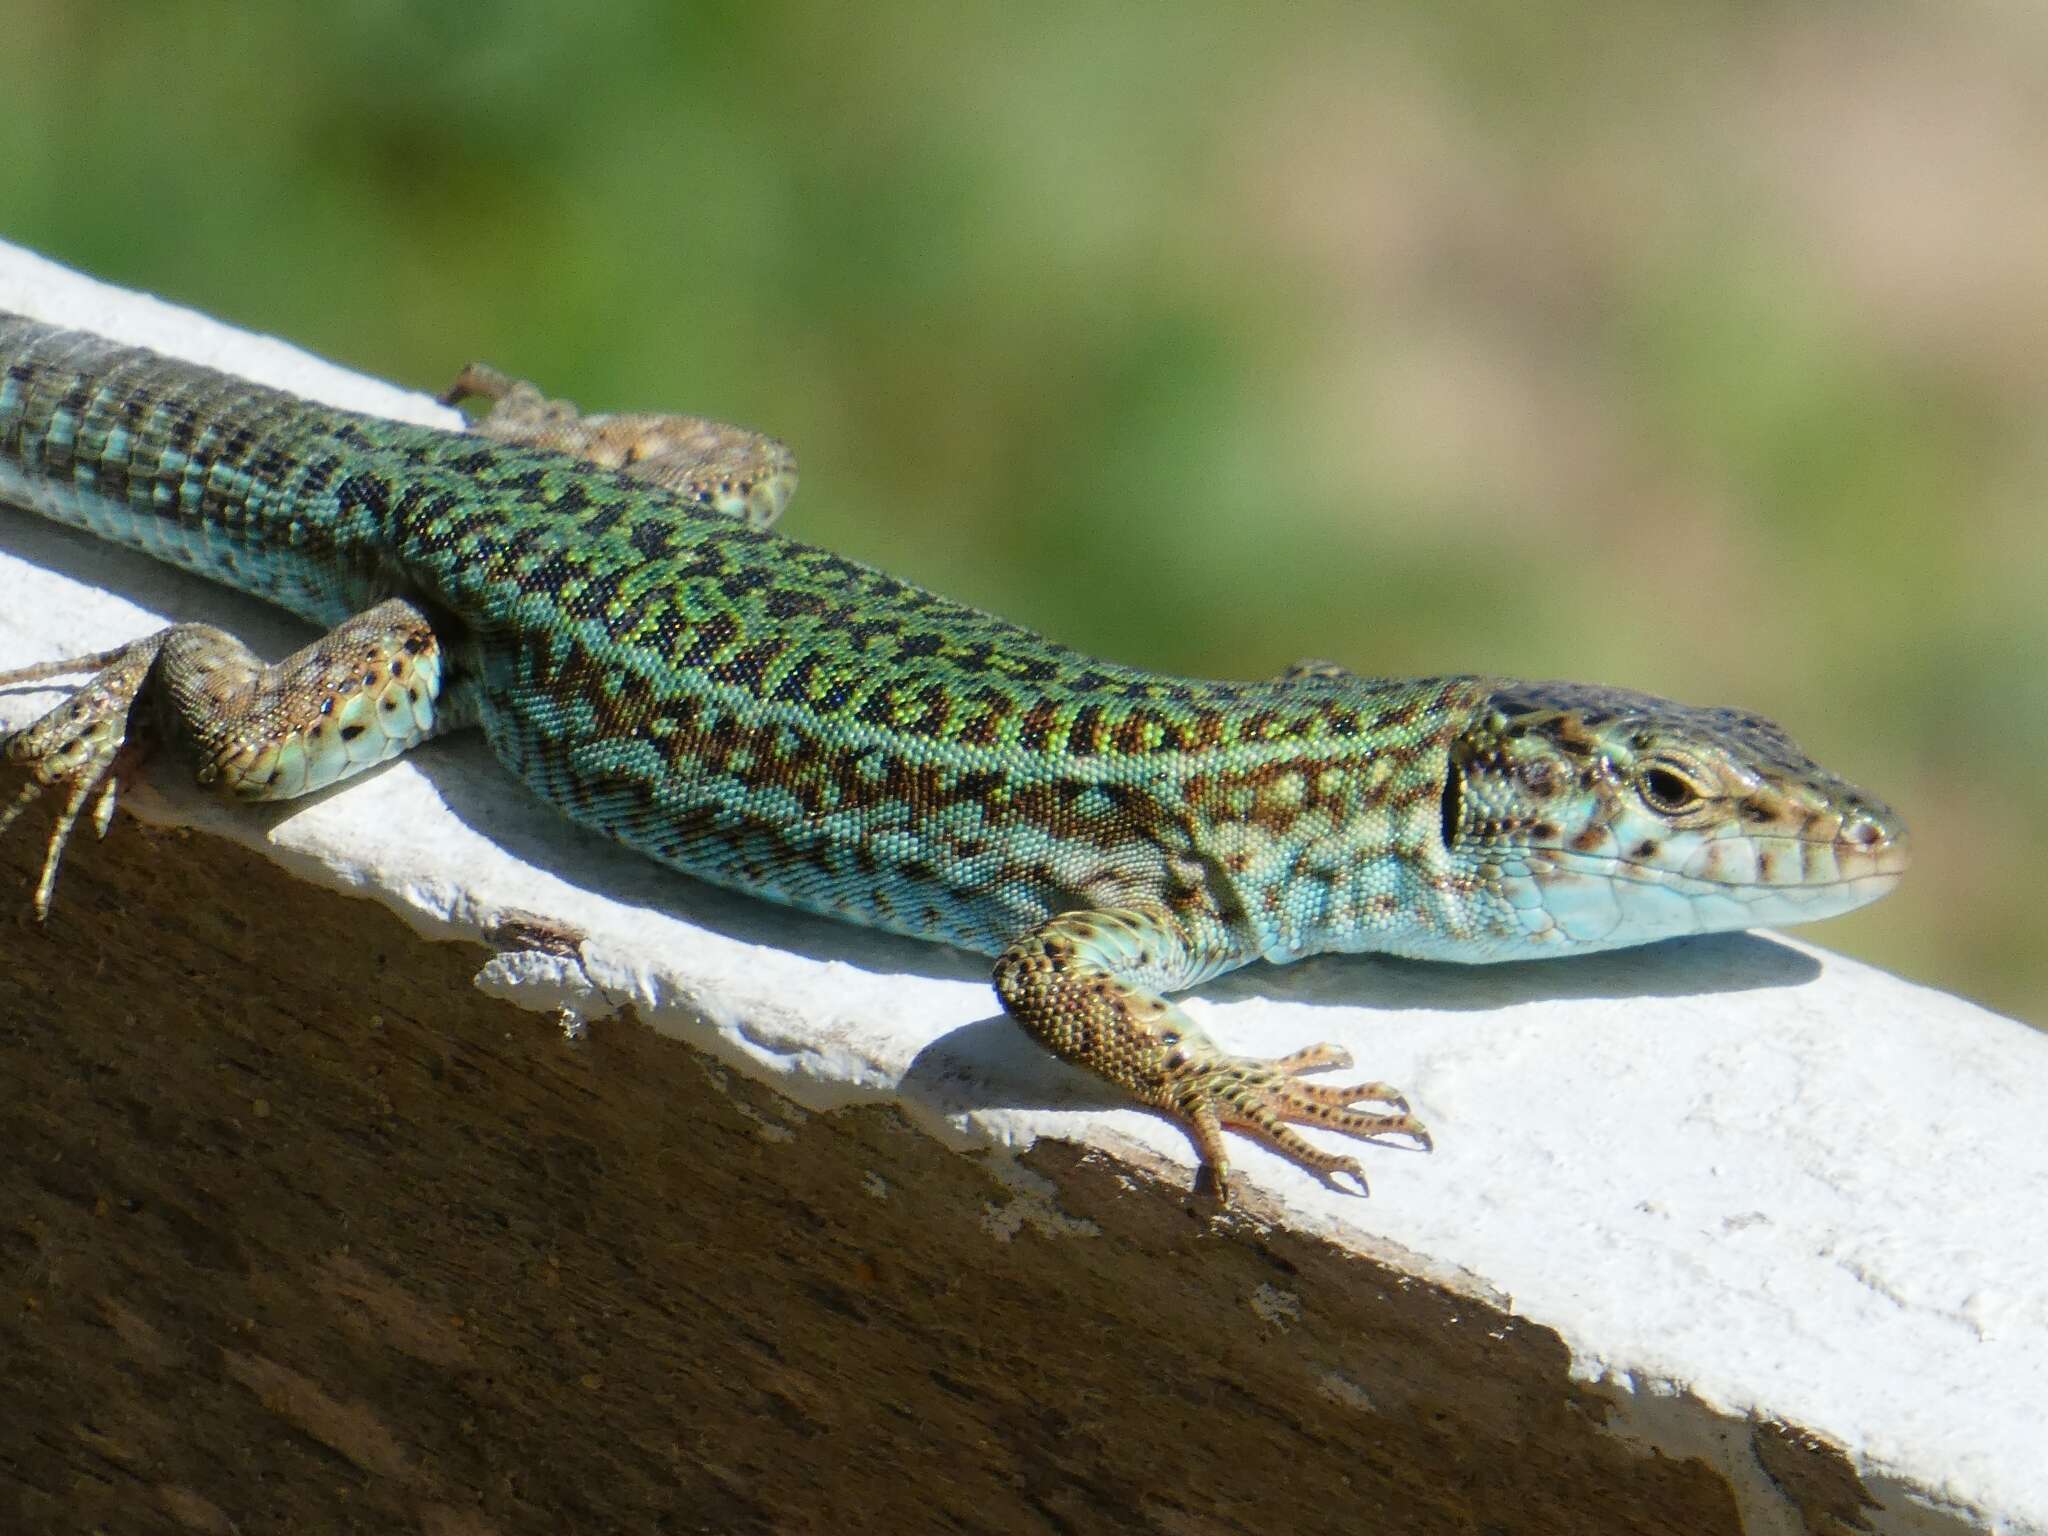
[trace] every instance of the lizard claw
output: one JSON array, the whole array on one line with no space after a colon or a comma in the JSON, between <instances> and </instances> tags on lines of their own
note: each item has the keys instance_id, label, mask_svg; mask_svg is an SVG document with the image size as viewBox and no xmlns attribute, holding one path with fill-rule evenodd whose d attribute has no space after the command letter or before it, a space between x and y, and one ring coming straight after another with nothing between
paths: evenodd
<instances>
[{"instance_id":1,"label":"lizard claw","mask_svg":"<svg viewBox=\"0 0 2048 1536\"><path fill-rule=\"evenodd\" d=\"M0 756L29 770L29 780L0 816L0 834L48 789L62 788L66 793L55 819L43 865L30 902L37 921L46 919L62 855L81 813L91 801L90 823L103 838L111 821L123 777L135 760L128 750L133 705L159 649L156 636L100 655L8 673L0 682L34 680L97 667L87 682L41 717L0 741Z\"/></svg>"},{"instance_id":2,"label":"lizard claw","mask_svg":"<svg viewBox=\"0 0 2048 1536\"><path fill-rule=\"evenodd\" d=\"M1227 1199L1228 1170L1222 1133L1227 1128L1256 1139L1339 1190L1338 1177L1349 1176L1361 1194L1370 1194L1364 1172L1355 1158L1319 1149L1292 1128L1296 1124L1318 1126L1367 1141L1401 1135L1426 1152L1434 1147L1426 1127L1410 1113L1407 1099L1385 1083L1368 1082L1338 1085L1300 1081L1303 1072L1350 1065L1350 1055L1337 1046L1322 1043L1280 1058L1264 1059L1224 1055L1194 1056L1184 1061L1173 1095L1175 1112L1190 1126L1202 1157L1207 1182ZM1391 1113L1368 1112L1353 1107L1361 1104L1384 1105Z\"/></svg>"}]
</instances>

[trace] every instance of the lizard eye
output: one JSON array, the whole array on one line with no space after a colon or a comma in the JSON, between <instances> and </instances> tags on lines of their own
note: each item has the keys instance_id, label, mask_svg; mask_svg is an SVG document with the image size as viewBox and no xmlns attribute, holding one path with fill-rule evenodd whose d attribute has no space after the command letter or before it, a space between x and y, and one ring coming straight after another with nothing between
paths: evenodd
<instances>
[{"instance_id":1,"label":"lizard eye","mask_svg":"<svg viewBox=\"0 0 2048 1536\"><path fill-rule=\"evenodd\" d=\"M1704 793L1690 779L1667 763L1655 762L1647 765L1637 776L1636 786L1643 799L1653 810L1666 815L1679 815L1697 808L1705 799Z\"/></svg>"}]
</instances>

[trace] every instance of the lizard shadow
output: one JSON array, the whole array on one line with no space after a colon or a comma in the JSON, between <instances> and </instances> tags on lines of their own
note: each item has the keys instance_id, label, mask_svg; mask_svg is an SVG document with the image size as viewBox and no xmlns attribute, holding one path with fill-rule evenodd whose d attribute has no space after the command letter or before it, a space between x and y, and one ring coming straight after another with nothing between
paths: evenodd
<instances>
[{"instance_id":1,"label":"lizard shadow","mask_svg":"<svg viewBox=\"0 0 2048 1536\"><path fill-rule=\"evenodd\" d=\"M1818 978L1822 965L1811 956L1771 937L1750 932L1685 938L1594 955L1482 965L1429 962L1366 954L1318 956L1285 966L1255 964L1218 978L1185 996L1221 1003L1278 1003L1402 1012L1479 1012L1539 1001L1702 996L1798 986ZM917 1053L901 1082L901 1091L941 1114L990 1109L1131 1108L1130 1101L1103 1081L1039 1048L1014 1021L1000 1012L956 1028L932 1040ZM1321 1038L1310 1021L1294 1045Z\"/></svg>"}]
</instances>

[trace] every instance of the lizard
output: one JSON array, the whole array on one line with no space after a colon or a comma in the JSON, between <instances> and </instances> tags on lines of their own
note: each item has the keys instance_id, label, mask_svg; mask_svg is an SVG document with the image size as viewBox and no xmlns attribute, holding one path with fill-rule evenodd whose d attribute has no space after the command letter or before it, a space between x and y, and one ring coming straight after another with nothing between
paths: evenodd
<instances>
[{"instance_id":1,"label":"lizard","mask_svg":"<svg viewBox=\"0 0 2048 1536\"><path fill-rule=\"evenodd\" d=\"M60 800L31 907L45 916L65 844L81 814L104 836L121 786L159 739L194 755L199 779L243 801L279 800L323 789L445 731L478 727L507 771L560 813L667 866L752 897L990 955L1000 1005L1038 1043L1183 1126L1200 1157L1197 1187L1230 1198L1227 1131L1260 1140L1333 1187L1367 1190L1362 1165L1296 1129L1432 1144L1394 1087L1313 1078L1352 1061L1328 1042L1269 1059L1229 1054L1169 998L1246 963L1361 950L1460 963L1556 956L1841 914L1886 894L1909 862L1905 822L1885 802L1810 761L1776 724L1738 709L1689 707L1626 689L1477 675L1381 679L1310 661L1264 682L1188 680L1096 658L773 529L795 485L795 460L777 440L693 417L581 414L494 370L472 366L447 396L493 402L464 432L353 414L90 334L0 313L0 499L279 604L327 633L272 666L220 629L186 622L107 651L0 672L0 686L84 676L65 700L0 745L28 775L0 830L47 790Z\"/></svg>"}]
</instances>

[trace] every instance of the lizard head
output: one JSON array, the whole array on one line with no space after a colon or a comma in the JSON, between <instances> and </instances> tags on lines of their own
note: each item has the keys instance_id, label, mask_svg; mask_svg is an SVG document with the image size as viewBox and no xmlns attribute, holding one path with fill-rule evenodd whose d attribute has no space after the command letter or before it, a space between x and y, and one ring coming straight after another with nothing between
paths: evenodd
<instances>
[{"instance_id":1,"label":"lizard head","mask_svg":"<svg viewBox=\"0 0 2048 1536\"><path fill-rule=\"evenodd\" d=\"M1892 808L1810 761L1776 725L1740 710L1691 708L1632 692L1563 683L1502 683L1451 747L1443 798L1443 834L1455 868L1481 882L1504 908L1505 927L1549 951L1602 949L1664 937L1816 920L1861 907L1891 890L1909 863L1904 823Z\"/></svg>"}]
</instances>

